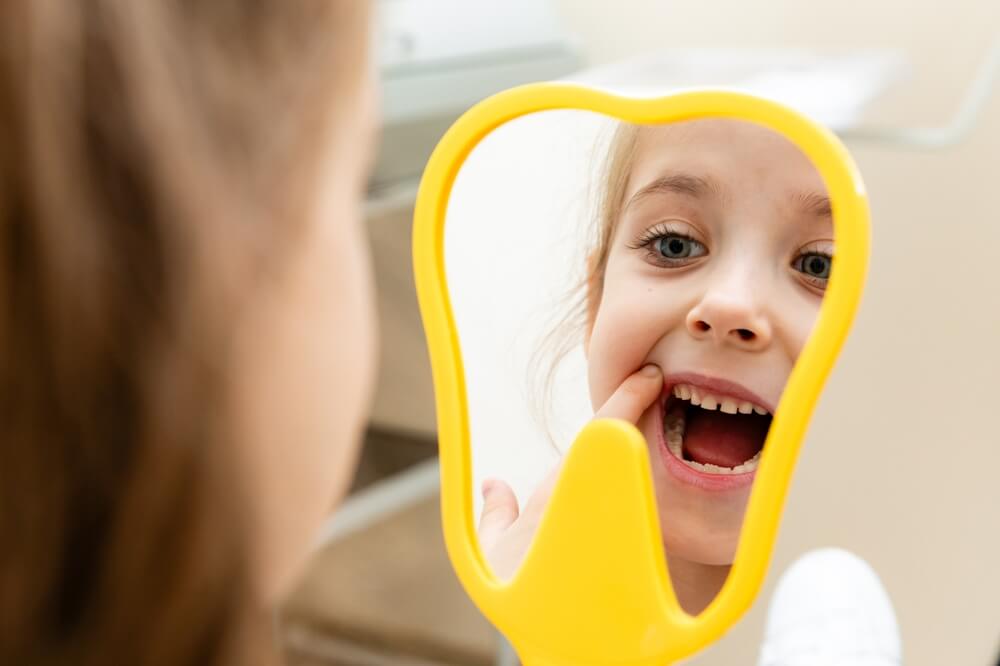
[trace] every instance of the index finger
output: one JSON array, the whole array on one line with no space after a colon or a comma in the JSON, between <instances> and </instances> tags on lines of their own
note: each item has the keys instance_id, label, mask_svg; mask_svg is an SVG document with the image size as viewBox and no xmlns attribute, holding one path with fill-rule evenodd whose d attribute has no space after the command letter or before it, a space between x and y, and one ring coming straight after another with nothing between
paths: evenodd
<instances>
[{"instance_id":1,"label":"index finger","mask_svg":"<svg viewBox=\"0 0 1000 666\"><path fill-rule=\"evenodd\" d=\"M594 418L617 418L636 424L642 414L661 394L663 390L663 378L661 370L655 365L649 364L628 377L597 412Z\"/></svg>"}]
</instances>

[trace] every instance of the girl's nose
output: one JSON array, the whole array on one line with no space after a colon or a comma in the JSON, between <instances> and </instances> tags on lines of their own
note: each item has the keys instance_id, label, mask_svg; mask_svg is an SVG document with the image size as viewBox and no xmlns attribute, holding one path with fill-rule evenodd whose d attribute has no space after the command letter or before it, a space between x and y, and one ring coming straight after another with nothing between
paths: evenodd
<instances>
[{"instance_id":1,"label":"girl's nose","mask_svg":"<svg viewBox=\"0 0 1000 666\"><path fill-rule=\"evenodd\" d=\"M769 321L745 294L743 298L736 294L714 292L706 295L688 314L686 320L687 329L692 336L700 340L710 340L722 345L729 345L750 351L762 350L770 345L772 336L771 326Z\"/></svg>"}]
</instances>

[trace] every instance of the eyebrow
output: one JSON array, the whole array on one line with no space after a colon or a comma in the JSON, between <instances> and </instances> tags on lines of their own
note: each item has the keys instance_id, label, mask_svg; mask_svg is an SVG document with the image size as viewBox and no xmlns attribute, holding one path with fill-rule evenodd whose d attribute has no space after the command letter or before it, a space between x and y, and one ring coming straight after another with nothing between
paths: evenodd
<instances>
[{"instance_id":1,"label":"eyebrow","mask_svg":"<svg viewBox=\"0 0 1000 666\"><path fill-rule=\"evenodd\" d=\"M623 212L646 197L655 194L673 193L700 199L712 197L726 198L726 190L724 186L713 179L685 173L674 173L659 177L641 188L632 196L623 208ZM792 195L792 199L802 211L811 216L822 219L832 219L832 210L830 200L827 195L814 192L798 192Z\"/></svg>"},{"instance_id":2,"label":"eyebrow","mask_svg":"<svg viewBox=\"0 0 1000 666\"><path fill-rule=\"evenodd\" d=\"M654 180L640 189L631 197L622 210L626 210L641 200L653 194L673 193L698 198L706 198L712 196L723 198L726 190L718 183L712 179L683 173L676 173L662 176Z\"/></svg>"},{"instance_id":3,"label":"eyebrow","mask_svg":"<svg viewBox=\"0 0 1000 666\"><path fill-rule=\"evenodd\" d=\"M814 192L810 193L804 193L800 192L793 195L793 199L800 207L804 212L818 218L832 219L832 212L830 200L828 196Z\"/></svg>"}]
</instances>

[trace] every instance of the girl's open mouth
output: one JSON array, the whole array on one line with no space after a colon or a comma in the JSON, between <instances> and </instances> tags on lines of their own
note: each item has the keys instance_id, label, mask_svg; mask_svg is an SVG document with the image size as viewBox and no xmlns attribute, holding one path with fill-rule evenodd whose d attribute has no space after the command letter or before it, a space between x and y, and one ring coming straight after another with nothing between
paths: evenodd
<instances>
[{"instance_id":1,"label":"girl's open mouth","mask_svg":"<svg viewBox=\"0 0 1000 666\"><path fill-rule=\"evenodd\" d=\"M742 477L749 482L758 465L772 418L770 410L756 401L741 387L713 379L711 388L687 382L676 383L671 386L662 404L663 424L663 442L672 457L700 475ZM737 477L728 480L736 482Z\"/></svg>"}]
</instances>

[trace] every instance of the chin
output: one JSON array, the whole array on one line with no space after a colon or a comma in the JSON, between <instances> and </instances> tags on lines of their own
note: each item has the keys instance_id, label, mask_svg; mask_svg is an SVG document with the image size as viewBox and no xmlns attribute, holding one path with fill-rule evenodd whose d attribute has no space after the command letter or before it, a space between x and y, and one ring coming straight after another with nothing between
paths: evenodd
<instances>
[{"instance_id":1,"label":"chin","mask_svg":"<svg viewBox=\"0 0 1000 666\"><path fill-rule=\"evenodd\" d=\"M674 515L675 521L670 521L671 514L661 506L661 529L665 554L671 558L679 558L692 563L715 566L728 566L733 563L740 536L740 530L738 526L711 524L697 516Z\"/></svg>"},{"instance_id":2,"label":"chin","mask_svg":"<svg viewBox=\"0 0 1000 666\"><path fill-rule=\"evenodd\" d=\"M745 502L739 502L733 505L702 498L691 498L685 488L671 487L670 480L654 478L657 497L657 507L665 552L670 557L680 558L693 563L717 566L731 565L740 539Z\"/></svg>"}]
</instances>

